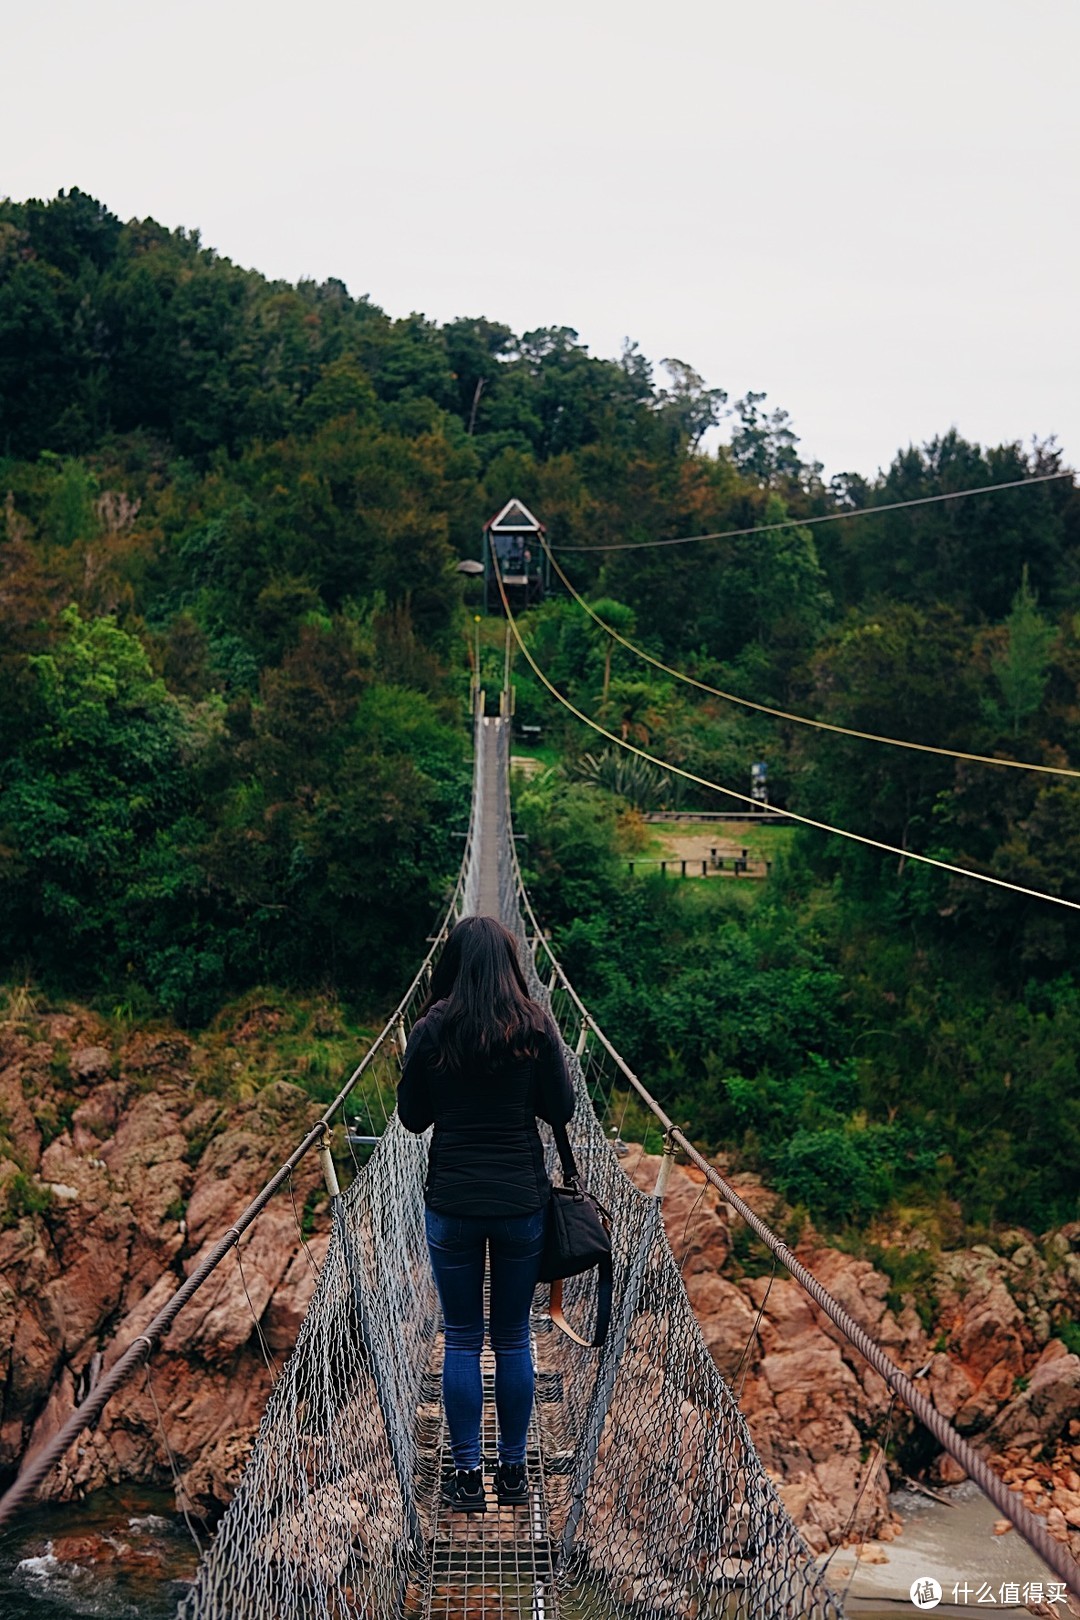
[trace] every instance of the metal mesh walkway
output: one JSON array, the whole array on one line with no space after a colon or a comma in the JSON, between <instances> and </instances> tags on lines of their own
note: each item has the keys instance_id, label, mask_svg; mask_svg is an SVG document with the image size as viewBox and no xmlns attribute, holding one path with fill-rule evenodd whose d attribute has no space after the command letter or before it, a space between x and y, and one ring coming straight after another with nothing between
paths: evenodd
<instances>
[{"instance_id":1,"label":"metal mesh walkway","mask_svg":"<svg viewBox=\"0 0 1080 1620\"><path fill-rule=\"evenodd\" d=\"M243 1480L180 1612L184 1620L537 1620L560 1614L566 1620L832 1620L840 1614L754 1450L738 1406L704 1344L663 1229L658 1202L627 1179L589 1100L579 1043L567 1055L578 1099L569 1134L586 1181L613 1215L615 1303L609 1336L600 1351L582 1348L551 1327L544 1288L537 1290L533 1324L539 1388L529 1440L530 1505L474 1517L444 1512L437 1500L447 1453L439 1392L442 1328L422 1230L426 1147L391 1117L375 1150L335 1205L333 1238L296 1346L274 1388ZM507 789L509 721L478 722L473 814L465 866L447 924L482 906L515 927L533 994L547 1002L522 916ZM427 993L426 969L400 1007L399 1041L383 1038L363 1074L369 1097L392 1099L400 1045ZM592 1320L596 1279L584 1276L566 1284L564 1305L573 1321ZM484 1453L495 1454L490 1357L485 1357Z\"/></svg>"},{"instance_id":2,"label":"metal mesh walkway","mask_svg":"<svg viewBox=\"0 0 1080 1620\"><path fill-rule=\"evenodd\" d=\"M558 1614L546 1495L547 1464L539 1415L547 1404L560 1402L560 1378L539 1371L526 1454L531 1497L527 1505L500 1508L491 1491L485 1515L466 1515L448 1511L439 1504L437 1489L430 1510L430 1534L426 1578L417 1607L424 1620L485 1620L490 1616L514 1620L545 1620ZM441 1335L425 1381L417 1433L431 1434L434 1459L423 1458L421 1477L439 1479L444 1469L452 1467L440 1396ZM494 1357L486 1348L481 1357L484 1397L481 1439L484 1470L489 1474L496 1460L496 1429L494 1403Z\"/></svg>"},{"instance_id":3,"label":"metal mesh walkway","mask_svg":"<svg viewBox=\"0 0 1080 1620\"><path fill-rule=\"evenodd\" d=\"M473 858L478 868L478 887L474 914L492 917L511 924L514 918L505 914L505 886L500 883L500 855L505 819L502 813L502 802L505 790L500 771L500 728L508 722L482 719L478 732L478 752L482 757L480 768L479 822Z\"/></svg>"},{"instance_id":4,"label":"metal mesh walkway","mask_svg":"<svg viewBox=\"0 0 1080 1620\"><path fill-rule=\"evenodd\" d=\"M483 1517L458 1514L441 1507L437 1487L429 1511L431 1519L427 1576L420 1610L425 1620L485 1620L494 1615L510 1620L556 1620L558 1609L547 1504L547 1460L540 1414L549 1406L561 1407L562 1379L558 1371L545 1371L534 1332L534 1357L537 1367L536 1401L528 1434L527 1457L530 1497L528 1506L500 1507L489 1490L488 1512ZM478 875L474 912L514 924L514 910L507 914L502 720L481 720L477 729L478 819L471 856ZM442 1334L435 1343L425 1384L421 1423L436 1430L435 1457L422 1453L421 1476L439 1480L452 1465L440 1394ZM481 1360L484 1398L481 1439L484 1470L489 1475L497 1460L493 1354L485 1347ZM547 1320L538 1324L543 1338L552 1324Z\"/></svg>"}]
</instances>

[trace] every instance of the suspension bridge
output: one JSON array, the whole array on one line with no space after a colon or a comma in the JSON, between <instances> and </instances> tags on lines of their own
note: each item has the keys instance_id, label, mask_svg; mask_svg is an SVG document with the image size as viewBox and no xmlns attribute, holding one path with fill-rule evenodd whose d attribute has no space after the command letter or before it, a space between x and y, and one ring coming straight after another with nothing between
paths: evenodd
<instances>
[{"instance_id":1,"label":"suspension bridge","mask_svg":"<svg viewBox=\"0 0 1080 1620\"><path fill-rule=\"evenodd\" d=\"M619 1056L579 999L534 916L516 858L509 799L510 693L506 689L491 717L476 693L473 800L463 859L448 910L413 983L346 1086L270 1182L41 1453L30 1459L0 1505L1 1525L154 1349L182 1309L308 1152L319 1150L332 1196L332 1239L293 1353L277 1377L242 1481L179 1611L181 1620L534 1620L628 1620L631 1616L830 1620L844 1608L795 1528L755 1450L739 1406L705 1346L664 1231L660 1208L673 1154L682 1149L1065 1583L1077 1587L1075 1562L1030 1512L699 1153ZM611 1329L601 1350L585 1349L554 1329L539 1288L532 1322L538 1392L529 1437L530 1502L472 1518L440 1506L440 1481L451 1460L440 1400L441 1323L422 1227L426 1147L387 1112L409 1029L425 999L435 959L451 926L467 914L495 915L515 932L532 993L550 1008L564 1039L578 1100L569 1135L587 1183L613 1216L615 1299ZM636 1093L658 1120L666 1138L655 1187L645 1193L626 1177L600 1118L611 1082ZM331 1145L332 1130L357 1098L382 1111L381 1131L364 1163L349 1132L352 1182L340 1192ZM566 1283L564 1305L571 1320L591 1321L595 1281L588 1275ZM493 1367L485 1351L484 1456L494 1459Z\"/></svg>"}]
</instances>

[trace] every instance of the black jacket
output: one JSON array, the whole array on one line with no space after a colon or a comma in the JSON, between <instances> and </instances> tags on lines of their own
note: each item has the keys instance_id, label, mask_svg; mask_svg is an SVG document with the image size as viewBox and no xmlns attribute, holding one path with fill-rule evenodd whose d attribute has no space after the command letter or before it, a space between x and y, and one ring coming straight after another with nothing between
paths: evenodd
<instances>
[{"instance_id":1,"label":"black jacket","mask_svg":"<svg viewBox=\"0 0 1080 1620\"><path fill-rule=\"evenodd\" d=\"M560 1039L553 1023L541 1040L536 1059L509 1060L492 1070L453 1072L434 1067L445 1001L439 1001L414 1026L408 1040L398 1092L398 1115L406 1129L418 1134L433 1124L426 1188L427 1205L440 1213L483 1218L531 1213L547 1204L550 1192L536 1120L537 1115L550 1123L567 1123L574 1110L574 1098Z\"/></svg>"}]
</instances>

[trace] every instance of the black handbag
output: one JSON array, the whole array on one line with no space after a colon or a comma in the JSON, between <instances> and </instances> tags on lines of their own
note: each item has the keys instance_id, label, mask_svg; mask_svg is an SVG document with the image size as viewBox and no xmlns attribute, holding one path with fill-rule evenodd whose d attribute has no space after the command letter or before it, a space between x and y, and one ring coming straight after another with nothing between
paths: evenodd
<instances>
[{"instance_id":1,"label":"black handbag","mask_svg":"<svg viewBox=\"0 0 1080 1620\"><path fill-rule=\"evenodd\" d=\"M565 1128L562 1124L552 1127L563 1171L564 1186L552 1186L539 1276L541 1281L550 1282L550 1315L557 1326L580 1345L594 1348L604 1343L610 1320L613 1279L609 1213L586 1189L580 1177ZM582 1337L567 1323L562 1307L562 1280L594 1268L599 1267L597 1313L594 1334L590 1340Z\"/></svg>"}]
</instances>

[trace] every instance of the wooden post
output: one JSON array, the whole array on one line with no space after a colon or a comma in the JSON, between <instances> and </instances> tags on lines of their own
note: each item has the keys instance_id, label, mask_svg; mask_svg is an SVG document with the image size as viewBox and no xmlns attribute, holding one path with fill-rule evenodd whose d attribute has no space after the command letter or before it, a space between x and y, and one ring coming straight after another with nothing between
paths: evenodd
<instances>
[{"instance_id":1,"label":"wooden post","mask_svg":"<svg viewBox=\"0 0 1080 1620\"><path fill-rule=\"evenodd\" d=\"M684 879L687 875L687 863L686 859L682 859L681 864L681 874Z\"/></svg>"}]
</instances>

